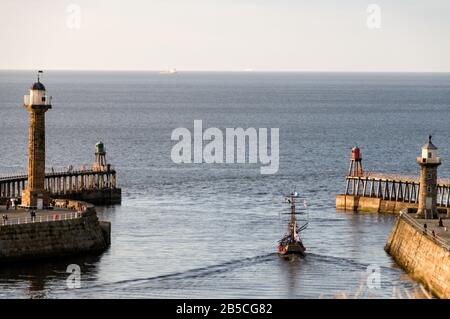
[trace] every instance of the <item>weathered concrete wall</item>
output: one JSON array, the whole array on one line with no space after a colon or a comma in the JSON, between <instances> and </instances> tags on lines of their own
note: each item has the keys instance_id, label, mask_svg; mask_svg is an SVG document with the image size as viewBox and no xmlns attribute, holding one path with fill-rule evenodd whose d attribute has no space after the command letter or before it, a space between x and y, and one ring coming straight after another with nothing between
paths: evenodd
<instances>
[{"instance_id":1,"label":"weathered concrete wall","mask_svg":"<svg viewBox=\"0 0 450 319\"><path fill-rule=\"evenodd\" d=\"M358 211L370 212L379 213L385 213L398 214L402 210L406 208L417 209L418 205L414 203L398 202L399 201L384 200L380 198L375 198L358 196L350 195L336 195L336 208L341 210Z\"/></svg>"},{"instance_id":2,"label":"weathered concrete wall","mask_svg":"<svg viewBox=\"0 0 450 319\"><path fill-rule=\"evenodd\" d=\"M388 239L385 249L403 269L409 273L416 279L421 282L439 298L450 298L450 251L440 245L414 227L405 219L400 217L397 221Z\"/></svg>"},{"instance_id":3,"label":"weathered concrete wall","mask_svg":"<svg viewBox=\"0 0 450 319\"><path fill-rule=\"evenodd\" d=\"M103 233L103 235L105 239L107 245L109 246L111 243L111 223L106 221L99 221L99 224Z\"/></svg>"},{"instance_id":4,"label":"weathered concrete wall","mask_svg":"<svg viewBox=\"0 0 450 319\"><path fill-rule=\"evenodd\" d=\"M77 193L65 194L61 194L57 195L57 198L66 199L85 201L96 205L115 204L121 204L121 188L117 188L112 190L87 190Z\"/></svg>"},{"instance_id":5,"label":"weathered concrete wall","mask_svg":"<svg viewBox=\"0 0 450 319\"><path fill-rule=\"evenodd\" d=\"M0 227L0 262L42 258L46 257L70 255L103 250L109 245L110 239L110 224L106 222L99 223L95 210L89 208L80 218L68 220L55 221L3 226Z\"/></svg>"}]
</instances>

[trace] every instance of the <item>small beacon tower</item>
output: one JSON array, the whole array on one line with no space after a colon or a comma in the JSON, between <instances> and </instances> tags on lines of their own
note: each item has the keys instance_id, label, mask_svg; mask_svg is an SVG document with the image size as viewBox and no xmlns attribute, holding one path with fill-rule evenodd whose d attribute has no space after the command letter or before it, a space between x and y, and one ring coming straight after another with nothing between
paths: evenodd
<instances>
[{"instance_id":1,"label":"small beacon tower","mask_svg":"<svg viewBox=\"0 0 450 319\"><path fill-rule=\"evenodd\" d=\"M353 147L355 148L352 148L350 163L349 167L348 176L363 176L362 159L360 149L357 147Z\"/></svg>"},{"instance_id":2,"label":"small beacon tower","mask_svg":"<svg viewBox=\"0 0 450 319\"><path fill-rule=\"evenodd\" d=\"M29 91L29 95L24 95L24 107L29 113L30 117L28 147L28 181L27 186L22 195L22 206L28 208L36 208L41 209L48 206L49 202L49 195L44 186L45 180L45 113L52 108L51 103L51 97L46 95L46 91L45 87L40 81L40 76L43 72L38 70L37 82L33 84Z\"/></svg>"},{"instance_id":3,"label":"small beacon tower","mask_svg":"<svg viewBox=\"0 0 450 319\"><path fill-rule=\"evenodd\" d=\"M104 144L100 141L101 142L96 143L95 148L96 148L95 157L95 161L93 164L93 171L103 171L107 170L108 164L107 166L106 157L106 152Z\"/></svg>"},{"instance_id":4,"label":"small beacon tower","mask_svg":"<svg viewBox=\"0 0 450 319\"><path fill-rule=\"evenodd\" d=\"M428 143L422 147L422 155L416 159L421 168L420 183L418 208L417 217L420 218L438 218L437 209L437 169L441 162L440 157L438 157L437 148L432 142L432 137L430 134Z\"/></svg>"}]
</instances>

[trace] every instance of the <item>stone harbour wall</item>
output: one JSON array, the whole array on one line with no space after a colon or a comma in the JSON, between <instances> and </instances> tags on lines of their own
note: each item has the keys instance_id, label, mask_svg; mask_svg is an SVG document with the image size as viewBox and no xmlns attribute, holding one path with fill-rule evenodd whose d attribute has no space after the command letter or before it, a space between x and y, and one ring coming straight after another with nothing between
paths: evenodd
<instances>
[{"instance_id":1,"label":"stone harbour wall","mask_svg":"<svg viewBox=\"0 0 450 319\"><path fill-rule=\"evenodd\" d=\"M75 193L59 194L58 193L57 198L62 199L69 199L82 201L86 201L93 204L98 205L121 204L121 191L120 187L115 189L95 190L86 190Z\"/></svg>"},{"instance_id":2,"label":"stone harbour wall","mask_svg":"<svg viewBox=\"0 0 450 319\"><path fill-rule=\"evenodd\" d=\"M402 268L414 278L423 284L439 298L450 298L450 255L449 246L446 247L426 234L401 214L395 224L386 244L385 249Z\"/></svg>"},{"instance_id":3,"label":"stone harbour wall","mask_svg":"<svg viewBox=\"0 0 450 319\"><path fill-rule=\"evenodd\" d=\"M64 220L13 225L0 226L0 262L21 260L26 259L35 259L48 257L72 255L103 250L107 248L110 242L110 232L111 230L109 222L99 222L94 208L88 207L81 217L68 220Z\"/></svg>"},{"instance_id":4,"label":"stone harbour wall","mask_svg":"<svg viewBox=\"0 0 450 319\"><path fill-rule=\"evenodd\" d=\"M419 204L398 201L390 200L386 200L379 198L368 197L349 195L336 195L336 208L341 210L358 211L378 213L383 213L398 214L401 210L406 209L417 209Z\"/></svg>"}]
</instances>

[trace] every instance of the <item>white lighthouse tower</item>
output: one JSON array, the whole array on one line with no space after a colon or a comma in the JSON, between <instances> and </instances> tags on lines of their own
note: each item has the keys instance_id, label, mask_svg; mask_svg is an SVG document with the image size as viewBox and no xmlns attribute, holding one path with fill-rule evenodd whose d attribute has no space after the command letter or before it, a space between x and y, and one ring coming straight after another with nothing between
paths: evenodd
<instances>
[{"instance_id":1,"label":"white lighthouse tower","mask_svg":"<svg viewBox=\"0 0 450 319\"><path fill-rule=\"evenodd\" d=\"M37 81L31 86L29 95L24 95L24 107L29 113L29 127L28 150L28 179L27 186L22 195L22 207L35 208L41 209L49 205L49 195L45 188L45 113L52 108L51 103L51 97L47 96L45 86L41 83L40 78L42 71L38 71Z\"/></svg>"},{"instance_id":2,"label":"white lighthouse tower","mask_svg":"<svg viewBox=\"0 0 450 319\"><path fill-rule=\"evenodd\" d=\"M421 156L417 158L417 162L421 168L419 195L419 199L417 217L422 218L437 218L437 167L441 164L441 160L438 155L437 148L432 142L432 137L430 134L428 142L422 148L422 152Z\"/></svg>"}]
</instances>

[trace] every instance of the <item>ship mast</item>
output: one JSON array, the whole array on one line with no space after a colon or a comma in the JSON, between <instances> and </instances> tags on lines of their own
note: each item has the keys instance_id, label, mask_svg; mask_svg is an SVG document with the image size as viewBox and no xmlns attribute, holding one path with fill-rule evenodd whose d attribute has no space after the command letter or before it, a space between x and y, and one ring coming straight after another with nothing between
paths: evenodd
<instances>
[{"instance_id":1,"label":"ship mast","mask_svg":"<svg viewBox=\"0 0 450 319\"><path fill-rule=\"evenodd\" d=\"M304 254L305 249L299 236L299 233L306 228L308 224L307 222L300 227L297 227L297 221L296 214L302 214L301 212L297 212L296 209L297 200L299 197L298 193L294 191L291 194L284 197L284 202L290 204L290 213L283 213L289 215L290 215L288 226L288 232L282 238L279 242L278 250L279 254L283 255L290 254ZM305 206L306 208L306 201Z\"/></svg>"},{"instance_id":2,"label":"ship mast","mask_svg":"<svg viewBox=\"0 0 450 319\"><path fill-rule=\"evenodd\" d=\"M292 240L293 238L294 240L296 229L296 216L295 218L296 210L296 195L297 194L293 193L291 195L291 216L289 226L289 234Z\"/></svg>"}]
</instances>

